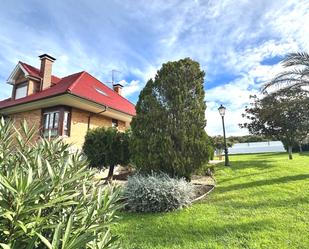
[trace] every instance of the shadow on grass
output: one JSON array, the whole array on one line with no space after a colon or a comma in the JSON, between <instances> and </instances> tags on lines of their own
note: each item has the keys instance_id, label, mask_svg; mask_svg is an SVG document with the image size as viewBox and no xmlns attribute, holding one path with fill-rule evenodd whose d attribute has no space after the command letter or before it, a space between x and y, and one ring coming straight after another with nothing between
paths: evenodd
<instances>
[{"instance_id":1,"label":"shadow on grass","mask_svg":"<svg viewBox=\"0 0 309 249\"><path fill-rule=\"evenodd\" d=\"M265 172L266 171L264 171L257 173L253 173L241 175L234 177L227 178L219 181L219 185L220 184L236 180L243 178L250 177L254 177L260 175L268 174L276 170L269 170Z\"/></svg>"},{"instance_id":2,"label":"shadow on grass","mask_svg":"<svg viewBox=\"0 0 309 249\"><path fill-rule=\"evenodd\" d=\"M147 216L137 214L136 217L129 217L135 220L143 217L143 222L146 226L145 228L137 233L135 232L125 235L130 237L130 239L122 238L126 243L128 247L125 248L132 248L137 249L158 247L171 248L186 248L183 246L192 246L192 243L206 246L210 243L219 245L227 247L232 240L234 244L240 245L247 242L250 233L254 233L260 231L265 230L274 225L272 221L268 219L248 222L235 222L227 220L223 222L219 225L215 225L208 222L201 222L199 219L191 220L189 216L185 219L171 221L171 220L161 223L156 221L158 220L152 218L148 220ZM128 246L128 240L131 242Z\"/></svg>"},{"instance_id":3,"label":"shadow on grass","mask_svg":"<svg viewBox=\"0 0 309 249\"><path fill-rule=\"evenodd\" d=\"M285 159L284 157L288 158L288 153L286 152L281 152L279 153L264 153L256 154L252 154L253 157L254 155L256 159L263 158L273 158L273 160L278 160L278 156L284 156L283 159ZM304 152L300 153L298 152L293 152L293 156L297 155L302 156L309 156L309 152ZM246 155L248 155L247 153Z\"/></svg>"},{"instance_id":4,"label":"shadow on grass","mask_svg":"<svg viewBox=\"0 0 309 249\"><path fill-rule=\"evenodd\" d=\"M309 152L303 152L298 154L301 156L309 156Z\"/></svg>"},{"instance_id":5,"label":"shadow on grass","mask_svg":"<svg viewBox=\"0 0 309 249\"><path fill-rule=\"evenodd\" d=\"M256 202L240 201L232 202L231 206L234 208L239 209L246 209L248 210L264 208L285 208L283 209L289 208L289 207L294 209L296 205L307 205L308 203L308 197L302 196L296 196L298 197L291 198L287 198L277 199L271 198L265 199L261 201Z\"/></svg>"},{"instance_id":6,"label":"shadow on grass","mask_svg":"<svg viewBox=\"0 0 309 249\"><path fill-rule=\"evenodd\" d=\"M277 166L273 165L273 161L269 160L258 160L252 161L254 160L238 161L234 159L231 161L231 165L229 168L234 171L235 170L254 169L262 170L272 168ZM219 171L227 168L225 167L223 163L221 163L217 165L216 169Z\"/></svg>"},{"instance_id":7,"label":"shadow on grass","mask_svg":"<svg viewBox=\"0 0 309 249\"><path fill-rule=\"evenodd\" d=\"M288 153L286 152L271 152L267 153L260 153L253 155L257 157L263 157L261 158L268 157L274 157L275 159L279 156L284 156L284 155L288 156Z\"/></svg>"},{"instance_id":8,"label":"shadow on grass","mask_svg":"<svg viewBox=\"0 0 309 249\"><path fill-rule=\"evenodd\" d=\"M286 176L278 178L274 178L262 180L255 181L238 184L221 187L219 185L217 188L218 191L223 192L239 190L247 188L261 187L262 186L278 184L284 184L289 182L294 181L304 180L309 178L309 174L300 174L298 175Z\"/></svg>"}]
</instances>

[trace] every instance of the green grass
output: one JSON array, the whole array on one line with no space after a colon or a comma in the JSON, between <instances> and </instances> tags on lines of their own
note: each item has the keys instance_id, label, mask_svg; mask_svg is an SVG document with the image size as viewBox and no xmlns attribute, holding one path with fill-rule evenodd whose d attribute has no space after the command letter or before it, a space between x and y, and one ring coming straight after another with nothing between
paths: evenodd
<instances>
[{"instance_id":1,"label":"green grass","mask_svg":"<svg viewBox=\"0 0 309 249\"><path fill-rule=\"evenodd\" d=\"M226 168L220 164L217 168L216 176L218 185L216 189L203 201L185 209L170 213L150 214L143 214L121 213L122 218L118 225L114 228L114 232L121 236L125 248L129 249L174 249L178 248L189 249L226 248L265 248L269 249L278 248L309 248L309 154L295 155L293 160L289 161L286 154L258 154L254 155L240 155L231 157L232 168Z\"/></svg>"}]
</instances>

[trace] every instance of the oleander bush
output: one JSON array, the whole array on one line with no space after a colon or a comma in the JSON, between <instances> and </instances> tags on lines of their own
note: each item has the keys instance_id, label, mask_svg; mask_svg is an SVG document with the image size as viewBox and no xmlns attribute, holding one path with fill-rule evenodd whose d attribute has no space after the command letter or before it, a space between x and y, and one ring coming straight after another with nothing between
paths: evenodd
<instances>
[{"instance_id":1,"label":"oleander bush","mask_svg":"<svg viewBox=\"0 0 309 249\"><path fill-rule=\"evenodd\" d=\"M115 213L119 208L119 189L107 186L102 187L92 180L94 172L90 171L85 160L79 153L72 154L68 153L68 146L59 139L49 141L43 139L39 142L32 143L35 132L34 128L29 128L26 123L21 123L21 127L18 131L12 124L1 119L0 124L0 247L6 249L57 248L70 249L95 248L119 248L117 238L110 233L109 227L115 220Z\"/></svg>"},{"instance_id":2,"label":"oleander bush","mask_svg":"<svg viewBox=\"0 0 309 249\"><path fill-rule=\"evenodd\" d=\"M166 174L154 174L146 176L137 174L130 177L124 191L124 195L127 200L127 206L131 211L140 212L163 212L170 211L187 206L192 202L194 195L194 190L193 185L182 178L180 179L171 178Z\"/></svg>"}]
</instances>

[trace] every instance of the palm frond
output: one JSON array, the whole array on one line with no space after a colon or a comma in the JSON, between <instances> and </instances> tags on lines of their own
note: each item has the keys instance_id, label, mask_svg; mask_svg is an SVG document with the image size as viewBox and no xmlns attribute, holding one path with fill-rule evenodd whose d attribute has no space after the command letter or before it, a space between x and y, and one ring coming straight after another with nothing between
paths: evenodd
<instances>
[{"instance_id":1,"label":"palm frond","mask_svg":"<svg viewBox=\"0 0 309 249\"><path fill-rule=\"evenodd\" d=\"M309 67L309 54L305 52L299 52L295 53L292 53L288 54L286 58L282 61L282 63L284 67L297 66L305 66Z\"/></svg>"},{"instance_id":2,"label":"palm frond","mask_svg":"<svg viewBox=\"0 0 309 249\"><path fill-rule=\"evenodd\" d=\"M301 69L294 68L294 69L287 71L281 73L277 75L270 81L264 84L262 88L262 92L263 92L268 88L274 86L280 86L284 85L285 87L288 86L294 85L295 86L300 86L309 85L309 68L305 68Z\"/></svg>"}]
</instances>

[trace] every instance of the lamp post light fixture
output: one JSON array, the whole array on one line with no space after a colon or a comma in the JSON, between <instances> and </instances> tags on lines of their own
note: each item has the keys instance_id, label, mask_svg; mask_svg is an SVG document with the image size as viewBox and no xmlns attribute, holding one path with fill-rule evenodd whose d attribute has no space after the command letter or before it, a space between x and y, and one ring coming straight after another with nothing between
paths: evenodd
<instances>
[{"instance_id":1,"label":"lamp post light fixture","mask_svg":"<svg viewBox=\"0 0 309 249\"><path fill-rule=\"evenodd\" d=\"M228 150L226 140L225 126L224 119L226 109L221 103L221 105L218 109L220 115L222 119L223 132L224 140L224 146L225 162L225 166L230 166L228 154Z\"/></svg>"}]
</instances>

